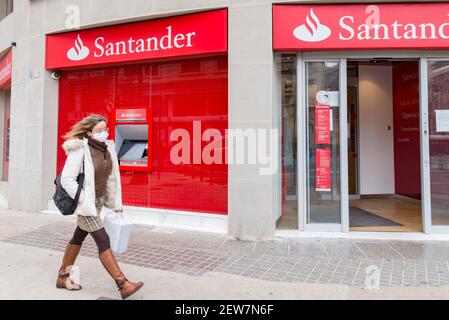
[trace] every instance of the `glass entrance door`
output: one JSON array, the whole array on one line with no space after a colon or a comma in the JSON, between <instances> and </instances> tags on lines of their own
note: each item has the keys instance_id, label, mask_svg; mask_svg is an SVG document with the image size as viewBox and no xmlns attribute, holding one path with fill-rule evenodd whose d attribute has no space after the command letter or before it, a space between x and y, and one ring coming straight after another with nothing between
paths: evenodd
<instances>
[{"instance_id":1,"label":"glass entrance door","mask_svg":"<svg viewBox=\"0 0 449 320\"><path fill-rule=\"evenodd\" d=\"M449 225L449 83L449 60L429 60L428 65L428 112L429 120L428 124L429 138L430 176L431 208L431 220L434 229L437 230L443 226L446 227L446 233Z\"/></svg>"},{"instance_id":2,"label":"glass entrance door","mask_svg":"<svg viewBox=\"0 0 449 320\"><path fill-rule=\"evenodd\" d=\"M449 79L449 59L443 58L449 56L449 52L427 53L386 51L378 52L359 51L342 57L341 52L305 52L297 54L296 68L297 84L297 178L299 231L322 231L349 232L349 192L355 193L360 186L353 183L349 185L350 175L355 176L356 172L350 170L349 154L354 148L352 144L353 128L349 99L348 78L347 59L354 60L378 60L372 57L380 56L392 59L412 60L419 61L419 113L415 111L413 117L419 114L420 150L421 173L414 169L410 174L421 176L421 210L422 232L427 233L449 233L449 187L449 151L447 142L449 133L449 104L447 80Z\"/></svg>"},{"instance_id":3,"label":"glass entrance door","mask_svg":"<svg viewBox=\"0 0 449 320\"><path fill-rule=\"evenodd\" d=\"M303 183L304 211L304 230L337 231L343 231L342 223L347 203L347 154L341 151L347 149L347 129L346 118L346 91L344 90L346 81L346 62L343 58L335 60L321 60L303 61L304 102L303 107L303 129L305 157L303 167L305 175Z\"/></svg>"}]
</instances>

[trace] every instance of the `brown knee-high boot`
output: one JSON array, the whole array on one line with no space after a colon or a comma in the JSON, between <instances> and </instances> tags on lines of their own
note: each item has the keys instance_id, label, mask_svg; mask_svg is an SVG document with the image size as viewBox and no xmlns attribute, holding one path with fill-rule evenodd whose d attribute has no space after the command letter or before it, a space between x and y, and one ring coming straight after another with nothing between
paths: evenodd
<instances>
[{"instance_id":1,"label":"brown knee-high boot","mask_svg":"<svg viewBox=\"0 0 449 320\"><path fill-rule=\"evenodd\" d=\"M69 243L66 248L63 259L62 264L59 270L56 285L57 288L64 288L70 290L80 290L81 286L74 284L67 286L67 281L66 281L70 274L70 270L68 268L73 265L81 249L81 245L75 245Z\"/></svg>"},{"instance_id":2,"label":"brown knee-high boot","mask_svg":"<svg viewBox=\"0 0 449 320\"><path fill-rule=\"evenodd\" d=\"M100 260L105 268L111 276L115 281L118 287L121 294L122 299L125 299L141 289L144 284L142 282L136 283L130 282L124 275L120 269L111 249L109 249L100 254Z\"/></svg>"}]
</instances>

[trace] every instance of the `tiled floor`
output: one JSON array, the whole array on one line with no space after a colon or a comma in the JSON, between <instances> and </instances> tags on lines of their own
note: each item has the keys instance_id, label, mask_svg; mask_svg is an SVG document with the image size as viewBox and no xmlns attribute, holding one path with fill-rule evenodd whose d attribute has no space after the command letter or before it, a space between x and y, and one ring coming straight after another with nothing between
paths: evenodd
<instances>
[{"instance_id":1,"label":"tiled floor","mask_svg":"<svg viewBox=\"0 0 449 320\"><path fill-rule=\"evenodd\" d=\"M395 199L385 199L381 198L377 199L350 200L350 206L356 207L390 220L394 221L401 224L401 226L375 226L351 227L351 231L396 232L421 232L422 226L421 208L420 203L415 200ZM298 220L297 201L287 201L284 207L284 214L277 229L288 230L298 230Z\"/></svg>"},{"instance_id":2,"label":"tiled floor","mask_svg":"<svg viewBox=\"0 0 449 320\"><path fill-rule=\"evenodd\" d=\"M365 227L354 227L350 230L357 231L380 231L387 232L391 231L400 232L422 232L422 221L421 206L420 202L415 200L393 199L363 199L361 200L354 200L350 201L350 206L354 206L393 221L401 224L403 226L387 226Z\"/></svg>"},{"instance_id":3,"label":"tiled floor","mask_svg":"<svg viewBox=\"0 0 449 320\"><path fill-rule=\"evenodd\" d=\"M279 239L261 242L241 242L222 235L150 227L134 226L128 252L116 256L121 262L144 267L171 271L200 277L209 271L220 272L269 281L344 284L352 286L365 286L370 279L370 275L376 275L380 285L391 286L434 286L449 285L449 242L414 242L396 241L390 242L382 241L323 239ZM2 237L5 242L49 249L62 253L75 227L71 221L64 221L41 226L33 230L25 230L12 236ZM81 251L81 255L92 257L98 256L94 241L88 237Z\"/></svg>"}]
</instances>

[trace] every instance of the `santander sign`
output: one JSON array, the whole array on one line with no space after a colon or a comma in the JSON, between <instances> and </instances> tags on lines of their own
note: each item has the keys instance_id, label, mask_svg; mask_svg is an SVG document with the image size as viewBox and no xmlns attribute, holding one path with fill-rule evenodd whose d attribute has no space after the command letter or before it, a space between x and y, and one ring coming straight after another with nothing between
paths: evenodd
<instances>
[{"instance_id":1,"label":"santander sign","mask_svg":"<svg viewBox=\"0 0 449 320\"><path fill-rule=\"evenodd\" d=\"M190 32L186 34L179 33L172 37L172 26L167 26L167 34L161 37L161 38L149 36L144 39L135 39L131 37L125 40L108 42L104 36L97 37L94 42L94 49L93 54L95 58L107 57L117 55L117 56L129 54L138 54L152 51L167 50L174 48L193 47L193 39L197 33L193 32ZM79 34L74 43L74 47L70 48L67 54L67 58L72 61L80 61L86 59L90 53L90 49L86 46L84 44Z\"/></svg>"},{"instance_id":2,"label":"santander sign","mask_svg":"<svg viewBox=\"0 0 449 320\"><path fill-rule=\"evenodd\" d=\"M88 57L90 52L89 48L86 47L80 37L80 35L79 34L77 38L75 41L74 47L70 48L68 52L67 53L67 58L70 60L75 61L79 61L83 60Z\"/></svg>"},{"instance_id":3,"label":"santander sign","mask_svg":"<svg viewBox=\"0 0 449 320\"><path fill-rule=\"evenodd\" d=\"M273 41L275 50L331 50L354 49L449 49L449 3L421 3L417 4L339 5L276 5L273 9L274 28L273 33L274 37Z\"/></svg>"},{"instance_id":4,"label":"santander sign","mask_svg":"<svg viewBox=\"0 0 449 320\"><path fill-rule=\"evenodd\" d=\"M204 54L221 53L227 53L227 9L201 13L112 26L51 35L47 35L47 45L46 65L47 69L59 69L136 61Z\"/></svg>"},{"instance_id":5,"label":"santander sign","mask_svg":"<svg viewBox=\"0 0 449 320\"><path fill-rule=\"evenodd\" d=\"M306 24L303 24L294 29L293 33L296 38L303 41L309 42L313 42L322 41L330 37L332 31L328 27L322 24L318 18L314 13L313 9L311 9L309 14L306 18Z\"/></svg>"},{"instance_id":6,"label":"santander sign","mask_svg":"<svg viewBox=\"0 0 449 320\"><path fill-rule=\"evenodd\" d=\"M10 84L12 73L12 52L13 51L9 50L4 57L0 58L0 89L2 89Z\"/></svg>"}]
</instances>

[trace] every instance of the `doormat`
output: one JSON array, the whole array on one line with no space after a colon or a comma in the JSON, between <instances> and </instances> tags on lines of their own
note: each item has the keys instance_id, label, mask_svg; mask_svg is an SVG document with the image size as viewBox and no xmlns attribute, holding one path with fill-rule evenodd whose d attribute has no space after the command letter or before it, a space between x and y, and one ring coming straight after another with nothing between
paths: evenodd
<instances>
[{"instance_id":1,"label":"doormat","mask_svg":"<svg viewBox=\"0 0 449 320\"><path fill-rule=\"evenodd\" d=\"M350 227L366 227L389 226L402 226L402 224L396 222L382 217L380 216L364 210L357 207L349 207L349 219Z\"/></svg>"}]
</instances>

